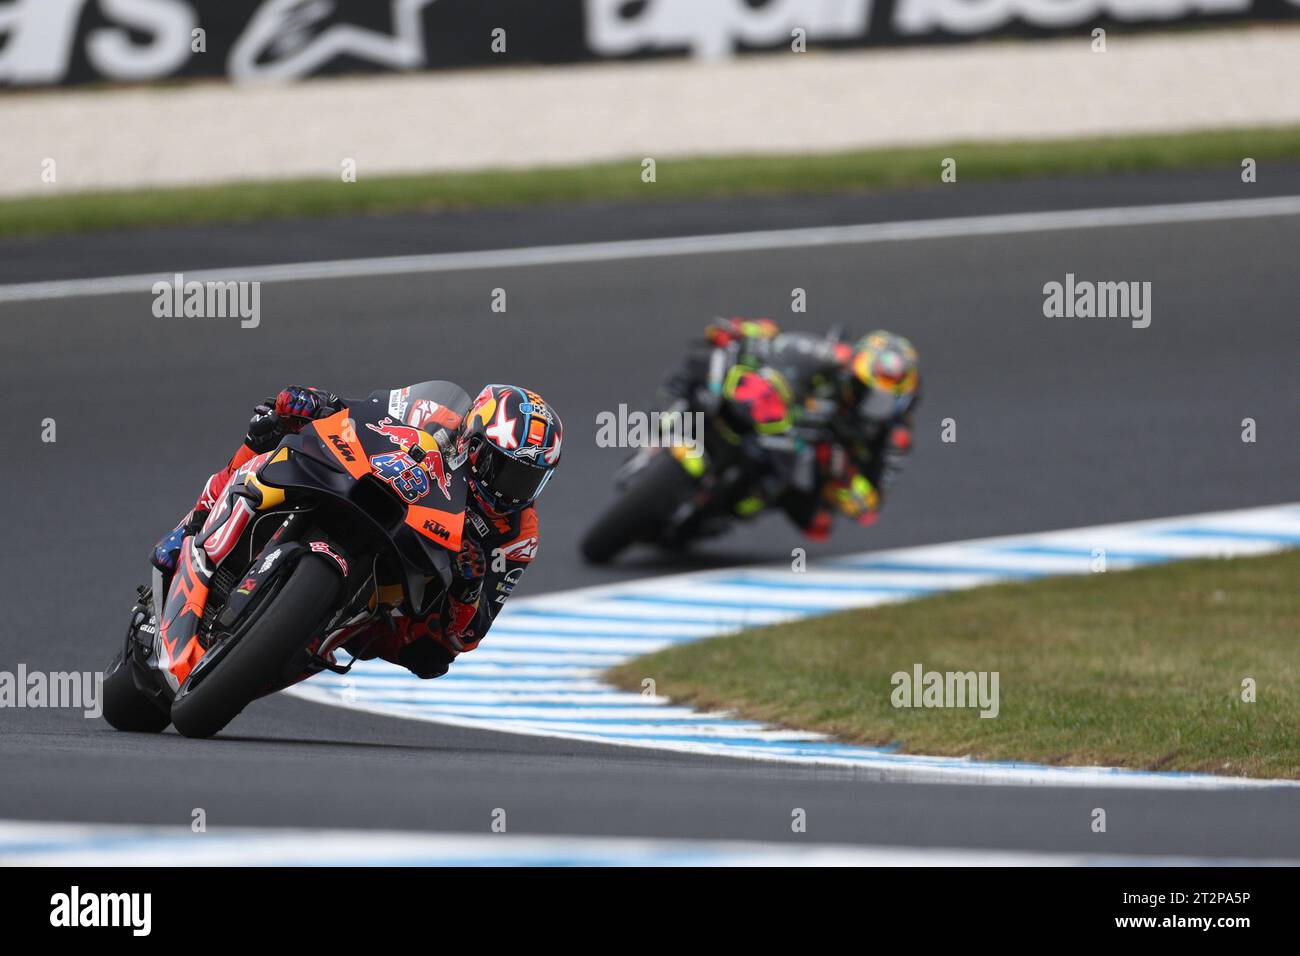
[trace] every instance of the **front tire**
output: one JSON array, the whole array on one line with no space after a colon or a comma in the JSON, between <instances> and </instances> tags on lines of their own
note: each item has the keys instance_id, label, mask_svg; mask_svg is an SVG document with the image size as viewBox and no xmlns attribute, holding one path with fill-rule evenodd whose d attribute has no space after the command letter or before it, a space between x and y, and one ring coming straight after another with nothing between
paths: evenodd
<instances>
[{"instance_id":1,"label":"front tire","mask_svg":"<svg viewBox=\"0 0 1300 956\"><path fill-rule=\"evenodd\" d=\"M696 483L671 454L661 452L630 478L620 498L595 521L582 540L581 549L587 561L594 564L607 563L636 541L653 540L657 528L670 518L679 505L695 492Z\"/></svg>"},{"instance_id":2,"label":"front tire","mask_svg":"<svg viewBox=\"0 0 1300 956\"><path fill-rule=\"evenodd\" d=\"M183 683L171 707L171 722L182 735L194 738L210 737L220 731L252 701L279 677L286 663L308 644L336 599L340 576L321 558L306 554L292 571L279 592L270 597L270 603L237 642L192 689Z\"/></svg>"},{"instance_id":3,"label":"front tire","mask_svg":"<svg viewBox=\"0 0 1300 956\"><path fill-rule=\"evenodd\" d=\"M156 704L137 686L133 663L128 649L119 657L115 668L106 675L102 690L102 715L111 726L120 731L146 733L160 733L171 723L168 714Z\"/></svg>"}]
</instances>

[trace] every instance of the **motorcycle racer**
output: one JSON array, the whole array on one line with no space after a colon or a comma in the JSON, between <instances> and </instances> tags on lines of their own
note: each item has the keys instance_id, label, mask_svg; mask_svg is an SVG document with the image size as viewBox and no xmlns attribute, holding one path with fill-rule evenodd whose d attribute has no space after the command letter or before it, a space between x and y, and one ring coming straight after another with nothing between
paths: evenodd
<instances>
[{"instance_id":1,"label":"motorcycle racer","mask_svg":"<svg viewBox=\"0 0 1300 956\"><path fill-rule=\"evenodd\" d=\"M913 414L921 394L916 350L907 339L886 331L874 331L851 343L838 332L823 336L798 331L783 332L772 319L721 318L707 324L704 339L668 377L663 388L671 398L688 399L697 395L715 355L721 351L731 363L776 371L788 386L797 407L797 422L817 436L783 470L790 478L773 502L813 541L829 537L834 513L841 513L866 526L874 522L912 444Z\"/></svg>"},{"instance_id":2,"label":"motorcycle racer","mask_svg":"<svg viewBox=\"0 0 1300 956\"><path fill-rule=\"evenodd\" d=\"M367 398L385 401L402 425L386 426L396 433L418 429L431 421L456 433L457 451L466 455L470 495L467 502L465 528L446 599L424 619L414 621L394 610L389 628L373 621L347 637L345 647L359 659L379 658L401 665L424 679L442 676L459 654L476 648L536 554L540 535L534 503L558 466L564 429L558 414L536 393L513 385L487 385L481 391L464 418L433 402L405 402L405 389L375 391ZM348 403L331 392L311 387L289 386L256 406L244 441L224 468L210 476L192 511L153 549L152 564L169 577L175 569L182 539L201 530L232 474L255 456L273 450L286 434L297 434L310 422L347 409Z\"/></svg>"}]
</instances>

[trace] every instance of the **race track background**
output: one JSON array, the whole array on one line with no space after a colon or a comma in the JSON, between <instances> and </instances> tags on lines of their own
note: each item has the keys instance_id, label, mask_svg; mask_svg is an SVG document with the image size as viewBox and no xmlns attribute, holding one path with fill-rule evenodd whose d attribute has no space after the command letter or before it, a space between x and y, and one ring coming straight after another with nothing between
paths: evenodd
<instances>
[{"instance_id":1,"label":"race track background","mask_svg":"<svg viewBox=\"0 0 1300 956\"><path fill-rule=\"evenodd\" d=\"M1295 376L1294 265L1300 222L1295 216L574 265L266 285L261 328L241 331L235 322L155 320L149 293L0 304L6 406L2 482L7 546L0 563L0 669L100 669L113 650L150 544L189 506L203 479L238 444L250 403L289 381L317 383L348 394L440 375L466 383L514 379L542 390L569 423L563 470L544 500L542 551L520 595L688 569L647 555L599 572L577 562L576 543L621 456L592 443L596 411L648 402L658 377L711 313L788 316L791 288L807 289L809 310L798 324L890 325L912 336L923 357L926 390L914 461L880 524L869 532L847 529L811 556L1289 502L1295 498L1300 418ZM790 807L807 807L819 840L890 845L1273 856L1300 856L1293 793L1169 793L907 786L873 782L852 771L756 766L712 756L661 754L394 720L280 698L255 704L221 739L203 742L123 736L65 710L0 712L0 818L177 824L202 806L214 825L309 825L482 832L499 806L522 833L788 840ZM0 283L289 261L1005 212L1300 193L1300 172L1274 169L1247 194L1233 172L936 190L904 197L573 209L216 229L2 244ZM1152 281L1155 318L1145 331L1121 321L1043 319L1041 286L1066 275ZM706 550L691 568L787 559L795 540L778 520L763 520ZM1102 800L1119 821L1100 842L1086 827L1087 810ZM58 420L58 443L40 443L42 418ZM958 442L939 442L939 421L956 419ZM1242 418L1258 422L1258 443L1240 442ZM508 312L490 312L492 289L507 290Z\"/></svg>"}]
</instances>

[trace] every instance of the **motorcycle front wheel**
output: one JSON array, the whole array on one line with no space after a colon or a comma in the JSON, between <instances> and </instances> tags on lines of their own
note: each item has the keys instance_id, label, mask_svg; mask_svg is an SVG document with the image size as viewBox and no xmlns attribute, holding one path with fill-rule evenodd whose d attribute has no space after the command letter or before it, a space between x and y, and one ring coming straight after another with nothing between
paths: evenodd
<instances>
[{"instance_id":1,"label":"motorcycle front wheel","mask_svg":"<svg viewBox=\"0 0 1300 956\"><path fill-rule=\"evenodd\" d=\"M696 482L670 454L660 453L630 477L620 497L592 525L581 542L581 550L587 561L594 564L607 563L636 541L654 541L660 528L684 501L695 493Z\"/></svg>"},{"instance_id":2,"label":"motorcycle front wheel","mask_svg":"<svg viewBox=\"0 0 1300 956\"><path fill-rule=\"evenodd\" d=\"M292 571L287 580L247 630L201 680L191 685L193 674L180 687L171 707L171 722L182 736L198 738L210 737L220 731L281 674L286 662L307 646L335 602L339 587L339 576L322 558L307 554Z\"/></svg>"},{"instance_id":3,"label":"motorcycle front wheel","mask_svg":"<svg viewBox=\"0 0 1300 956\"><path fill-rule=\"evenodd\" d=\"M133 670L135 666L129 655L129 647L114 662L104 680L102 698L102 710L104 718L111 726L120 731L143 733L161 733L171 721L164 705L160 707L140 688Z\"/></svg>"}]
</instances>

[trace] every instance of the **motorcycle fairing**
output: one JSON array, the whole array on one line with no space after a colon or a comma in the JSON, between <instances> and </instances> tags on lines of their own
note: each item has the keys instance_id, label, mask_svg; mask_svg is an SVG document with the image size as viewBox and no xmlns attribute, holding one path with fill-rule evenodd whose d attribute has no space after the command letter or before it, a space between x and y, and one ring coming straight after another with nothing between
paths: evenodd
<instances>
[{"instance_id":1,"label":"motorcycle fairing","mask_svg":"<svg viewBox=\"0 0 1300 956\"><path fill-rule=\"evenodd\" d=\"M790 405L792 398L789 388L781 374L767 367L756 370L736 364L729 370L723 385L722 396L758 434L780 434L788 431L792 424Z\"/></svg>"},{"instance_id":2,"label":"motorcycle fairing","mask_svg":"<svg viewBox=\"0 0 1300 956\"><path fill-rule=\"evenodd\" d=\"M395 514L392 521L386 523L366 508L355 508L355 514L369 520L371 527L389 542L402 562L402 585L413 613L426 613L426 592L438 598L452 582L451 556L459 549L467 490L463 475L455 473L451 488L454 511L406 504L368 470L363 443L351 434L342 433L341 420L322 437L320 429L310 428L295 436L288 436L256 476L257 484L277 489L295 489L353 502L357 495L373 494L378 487ZM332 433L348 444L354 459L351 463L329 438ZM436 577L438 585L431 589L427 577ZM429 489L440 500L443 496L441 490ZM331 426L333 417L316 423ZM365 418L358 413L353 420Z\"/></svg>"},{"instance_id":3,"label":"motorcycle fairing","mask_svg":"<svg viewBox=\"0 0 1300 956\"><path fill-rule=\"evenodd\" d=\"M413 447L421 451L418 466L427 476L423 494L407 499L405 524L418 534L453 552L460 550L468 485L461 464L448 459L449 448L438 443L436 432L395 424L380 403L371 400L312 423L310 429L325 452L354 480L358 481L372 474L391 486L391 479L375 461L388 463L395 451L410 454Z\"/></svg>"},{"instance_id":4,"label":"motorcycle fairing","mask_svg":"<svg viewBox=\"0 0 1300 956\"><path fill-rule=\"evenodd\" d=\"M177 569L170 582L157 632L155 644L158 668L174 692L207 652L196 635L206 608L213 571L226 557L239 539L255 511L266 504L256 490L248 491L245 484L270 457L270 453L255 456L231 474L218 497L216 505L197 535L184 538L179 551Z\"/></svg>"},{"instance_id":5,"label":"motorcycle fairing","mask_svg":"<svg viewBox=\"0 0 1300 956\"><path fill-rule=\"evenodd\" d=\"M263 453L252 458L239 467L230 477L222 490L197 539L214 567L222 562L240 538L256 510L267 506L265 498L255 486L249 490L245 484L270 457L270 453Z\"/></svg>"},{"instance_id":6,"label":"motorcycle fairing","mask_svg":"<svg viewBox=\"0 0 1300 956\"><path fill-rule=\"evenodd\" d=\"M319 456L326 454L317 438L305 431L302 435L286 437L282 448L289 447L294 451L282 457L278 452L263 468L258 477L258 481L273 487L327 495L347 502L363 486L333 462L323 464ZM413 609L418 611L424 607L424 596L427 586L425 577L432 569L444 590L451 582L451 559L449 551L422 534L418 534L407 525L408 514L386 526L361 508L354 513L368 520L372 528L388 542L401 559L403 567L403 586ZM392 505L396 508L402 503L394 495Z\"/></svg>"},{"instance_id":7,"label":"motorcycle fairing","mask_svg":"<svg viewBox=\"0 0 1300 956\"><path fill-rule=\"evenodd\" d=\"M170 585L159 623L156 644L159 669L173 690L177 689L205 653L197 634L207 601L211 573L192 536L187 536L181 544L177 566Z\"/></svg>"}]
</instances>

